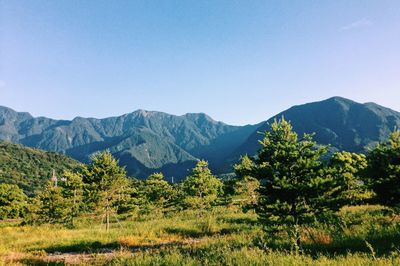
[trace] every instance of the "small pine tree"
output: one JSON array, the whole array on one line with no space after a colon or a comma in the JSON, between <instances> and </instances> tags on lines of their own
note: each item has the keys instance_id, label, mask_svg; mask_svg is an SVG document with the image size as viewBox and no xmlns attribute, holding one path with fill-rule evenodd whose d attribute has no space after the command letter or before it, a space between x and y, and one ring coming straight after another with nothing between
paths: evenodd
<instances>
[{"instance_id":1,"label":"small pine tree","mask_svg":"<svg viewBox=\"0 0 400 266\"><path fill-rule=\"evenodd\" d=\"M208 163L204 160L200 160L192 170L191 175L186 178L182 184L182 188L185 195L184 202L187 207L197 208L200 212L208 208L217 200L218 196L222 193L223 183L216 177L212 175L211 171L208 167Z\"/></svg>"},{"instance_id":2,"label":"small pine tree","mask_svg":"<svg viewBox=\"0 0 400 266\"><path fill-rule=\"evenodd\" d=\"M377 203L393 208L396 212L400 212L400 131L396 128L392 133L387 141L379 144L376 148L370 151L367 156L368 166L365 172L365 181L376 195L375 199Z\"/></svg>"},{"instance_id":3,"label":"small pine tree","mask_svg":"<svg viewBox=\"0 0 400 266\"><path fill-rule=\"evenodd\" d=\"M49 182L45 189L36 196L32 201L28 209L28 213L25 218L25 223L32 224L43 224L47 223L52 224L60 224L69 225L72 223L73 215L70 199L66 198L63 193L63 188L58 186L56 187L53 182Z\"/></svg>"},{"instance_id":4,"label":"small pine tree","mask_svg":"<svg viewBox=\"0 0 400 266\"><path fill-rule=\"evenodd\" d=\"M243 209L245 211L255 208L258 201L259 195L258 190L260 186L260 182L252 176L255 167L254 163L251 158L246 155L241 157L239 164L234 165L234 169L236 174L236 178L234 179L233 192L234 195L232 199L234 203L237 202Z\"/></svg>"},{"instance_id":5,"label":"small pine tree","mask_svg":"<svg viewBox=\"0 0 400 266\"><path fill-rule=\"evenodd\" d=\"M11 184L0 184L0 220L4 219L8 219L19 218L23 216L25 209L27 205L27 197L24 193L22 189L20 189L17 185Z\"/></svg>"},{"instance_id":6,"label":"small pine tree","mask_svg":"<svg viewBox=\"0 0 400 266\"><path fill-rule=\"evenodd\" d=\"M154 173L149 176L144 183L144 190L143 192L147 202L157 208L161 209L167 207L170 202L172 198L174 193L173 188L164 178L163 173Z\"/></svg>"},{"instance_id":7,"label":"small pine tree","mask_svg":"<svg viewBox=\"0 0 400 266\"><path fill-rule=\"evenodd\" d=\"M330 159L329 164L327 168L326 175L331 175L334 181L334 185L340 188L347 188L343 191L338 189L338 195L331 198L331 201L340 201L340 205L347 204L353 205L362 203L371 198L372 194L366 187L361 176L367 165L366 155L348 152L336 152Z\"/></svg>"},{"instance_id":8,"label":"small pine tree","mask_svg":"<svg viewBox=\"0 0 400 266\"><path fill-rule=\"evenodd\" d=\"M83 196L83 187L82 174L79 172L72 172L68 170L65 170L63 176L63 180L62 187L64 188L63 191L64 197L70 199L71 205L70 207L73 215L75 217L81 212Z\"/></svg>"},{"instance_id":9,"label":"small pine tree","mask_svg":"<svg viewBox=\"0 0 400 266\"><path fill-rule=\"evenodd\" d=\"M91 163L83 168L82 176L85 189L85 201L87 200L89 209L99 211L105 217L106 223L106 230L109 231L110 219L111 214L118 211L117 203L121 202L121 198L126 197L129 184L129 182L127 178L125 169L119 166L117 161L108 150L103 152L94 154L91 159Z\"/></svg>"}]
</instances>

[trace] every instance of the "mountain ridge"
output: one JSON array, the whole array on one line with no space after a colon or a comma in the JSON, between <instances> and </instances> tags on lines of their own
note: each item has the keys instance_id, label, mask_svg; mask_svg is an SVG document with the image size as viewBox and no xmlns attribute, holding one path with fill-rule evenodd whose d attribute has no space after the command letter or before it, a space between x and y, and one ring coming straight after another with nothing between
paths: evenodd
<instances>
[{"instance_id":1,"label":"mountain ridge","mask_svg":"<svg viewBox=\"0 0 400 266\"><path fill-rule=\"evenodd\" d=\"M333 149L361 152L387 137L395 126L400 126L400 113L372 102L362 104L336 95L325 100L292 106L267 120L254 125L234 126L213 119L205 113L188 113L178 116L162 112L139 109L133 112L117 116L102 118L94 118L76 117L71 120L59 120L43 117L34 117L27 112L17 112L10 108L0 106L0 139L35 148L63 153L86 163L92 153L108 148L127 169L129 174L142 178L156 171L161 171L168 176L174 176L178 180L184 177L199 158L208 160L212 169L217 173L226 173L242 154L254 155L260 147L258 140L262 136L256 132L265 131L274 120L283 116L292 122L295 131L301 134L315 132L315 140L319 143L332 145Z\"/></svg>"},{"instance_id":2,"label":"mountain ridge","mask_svg":"<svg viewBox=\"0 0 400 266\"><path fill-rule=\"evenodd\" d=\"M325 100L298 105L293 106L287 110L283 111L264 122L234 153L230 158L236 158L241 154L254 154L259 147L258 140L261 136L256 132L264 132L274 120L283 117L291 122L294 129L299 135L306 133L316 133L314 139L321 144L328 144L339 150L345 150L355 152L365 152L368 148L385 139L396 126L400 126L400 113L389 108L384 107L375 103L359 103L349 99L337 96L335 96Z\"/></svg>"},{"instance_id":3,"label":"mountain ridge","mask_svg":"<svg viewBox=\"0 0 400 266\"><path fill-rule=\"evenodd\" d=\"M252 132L252 126L243 127L237 126L231 126L219 121L214 120L204 113L188 113L180 116L176 116L165 113L140 109L131 113L100 119L92 118L76 117L71 120L56 120L43 117L36 118L25 112L19 113L7 107L0 107L0 139L9 141L31 147L64 153L86 163L91 154L102 149L110 149L116 156L121 158L121 162L126 165L129 173L143 177L155 171L162 170L167 166L182 164L190 168L200 158L209 159L211 166L216 166L224 156L221 150L214 147L222 147L229 152L234 149L225 143L232 143L232 140L227 141L220 138L225 135L229 135L230 139L243 141ZM168 167L168 174L180 176L182 171L173 171L173 167Z\"/></svg>"}]
</instances>

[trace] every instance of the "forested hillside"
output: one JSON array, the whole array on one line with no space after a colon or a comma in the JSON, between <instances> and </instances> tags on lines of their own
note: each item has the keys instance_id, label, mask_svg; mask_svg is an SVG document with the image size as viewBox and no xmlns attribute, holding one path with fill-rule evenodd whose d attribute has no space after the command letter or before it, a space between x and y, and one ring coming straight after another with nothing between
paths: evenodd
<instances>
[{"instance_id":1,"label":"forested hillside","mask_svg":"<svg viewBox=\"0 0 400 266\"><path fill-rule=\"evenodd\" d=\"M47 152L17 145L2 141L0 141L0 183L16 184L21 188L29 195L34 194L36 190L43 188L46 183L52 175L53 168L55 170L56 174L61 175L65 169L74 170L80 163L68 157L52 152Z\"/></svg>"},{"instance_id":2,"label":"forested hillside","mask_svg":"<svg viewBox=\"0 0 400 266\"><path fill-rule=\"evenodd\" d=\"M307 133L315 133L314 139L320 144L330 145L335 150L343 150L355 152L366 152L369 148L386 139L394 128L400 126L400 113L374 103L368 103L362 104L340 97L333 97L323 101L294 106L289 109L282 112L262 123L260 127L231 155L230 161L233 162L237 160L241 154L245 154L254 155L261 146L258 141L261 138L259 132L263 132L268 129L275 119L279 119L283 117L291 122L295 131L300 135Z\"/></svg>"},{"instance_id":3,"label":"forested hillside","mask_svg":"<svg viewBox=\"0 0 400 266\"><path fill-rule=\"evenodd\" d=\"M257 126L231 126L214 120L202 113L189 113L181 116L177 116L159 112L140 110L117 117L101 119L77 117L71 121L57 120L41 117L33 117L28 113L18 112L6 107L0 107L0 139L36 148L63 153L83 162L87 162L91 154L108 148L127 169L129 175L143 178L154 172L161 171L168 176L183 177L199 158L208 160L212 168L217 170L219 165L223 162L225 157L232 153L254 131Z\"/></svg>"},{"instance_id":4,"label":"forested hillside","mask_svg":"<svg viewBox=\"0 0 400 266\"><path fill-rule=\"evenodd\" d=\"M334 97L327 100L295 106L274 116L268 120L255 125L233 126L217 121L202 113L190 113L180 116L159 112L140 110L120 116L101 119L78 117L70 121L49 119L44 117L32 117L29 113L17 112L7 107L0 107L0 139L44 150L59 152L86 163L92 153L107 149L125 166L130 176L144 178L155 172L163 172L168 179L181 180L195 164L197 160L204 159L208 161L212 170L218 174L228 173L232 171L232 166L242 154L254 155L260 147L258 140L260 136L258 132L264 132L274 120L283 116L292 123L294 130L301 135L306 132L315 133L315 139L318 143L331 145L331 150L345 150L364 153L368 148L387 138L395 126L400 126L400 113L373 103L362 104L340 97Z\"/></svg>"}]
</instances>

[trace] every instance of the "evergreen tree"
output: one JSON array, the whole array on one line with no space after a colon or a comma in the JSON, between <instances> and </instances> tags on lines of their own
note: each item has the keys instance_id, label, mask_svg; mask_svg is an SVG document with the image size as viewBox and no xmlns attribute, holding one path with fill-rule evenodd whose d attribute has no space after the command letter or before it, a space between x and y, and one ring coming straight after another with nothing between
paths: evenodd
<instances>
[{"instance_id":1,"label":"evergreen tree","mask_svg":"<svg viewBox=\"0 0 400 266\"><path fill-rule=\"evenodd\" d=\"M393 208L398 212L400 209L400 131L396 128L392 133L387 141L379 144L376 148L369 152L367 156L368 166L366 170L365 181L375 193L377 203Z\"/></svg>"},{"instance_id":2,"label":"evergreen tree","mask_svg":"<svg viewBox=\"0 0 400 266\"><path fill-rule=\"evenodd\" d=\"M204 160L200 160L192 170L191 175L186 178L183 183L182 186L183 191L185 194L184 202L187 207L195 208L201 211L209 207L216 201L218 197L222 192L223 184L218 178L213 175L208 167L208 163Z\"/></svg>"},{"instance_id":3,"label":"evergreen tree","mask_svg":"<svg viewBox=\"0 0 400 266\"><path fill-rule=\"evenodd\" d=\"M237 202L246 211L250 209L254 209L258 201L259 194L258 191L260 183L257 179L252 176L254 171L255 166L251 158L246 155L241 157L239 164L234 165L234 169L236 174L236 178L234 179L233 190L233 203Z\"/></svg>"},{"instance_id":4,"label":"evergreen tree","mask_svg":"<svg viewBox=\"0 0 400 266\"><path fill-rule=\"evenodd\" d=\"M117 161L108 150L100 153L96 153L91 159L91 163L83 168L83 174L82 176L89 208L94 211L96 210L101 212L105 218L106 222L106 230L109 231L110 215L118 211L118 207L117 203L122 201L120 199L126 197L129 183L127 178L125 169L119 166Z\"/></svg>"},{"instance_id":5,"label":"evergreen tree","mask_svg":"<svg viewBox=\"0 0 400 266\"><path fill-rule=\"evenodd\" d=\"M32 203L30 204L28 213L25 218L25 222L31 224L42 224L46 223L53 224L59 223L61 224L70 225L74 216L71 207L71 203L70 199L66 198L63 193L63 187L55 186L53 182L48 182L48 184L43 191L38 194L33 200L32 198Z\"/></svg>"},{"instance_id":6,"label":"evergreen tree","mask_svg":"<svg viewBox=\"0 0 400 266\"><path fill-rule=\"evenodd\" d=\"M74 217L76 217L80 212L82 207L83 193L83 187L82 174L79 172L72 172L68 170L65 170L63 176L63 181L62 185L64 189L63 190L64 197L70 199L71 205L70 207L72 211Z\"/></svg>"},{"instance_id":7,"label":"evergreen tree","mask_svg":"<svg viewBox=\"0 0 400 266\"><path fill-rule=\"evenodd\" d=\"M271 124L271 131L264 132L265 138L259 142L263 146L258 153L254 175L261 181L259 202L256 209L260 221L264 224L267 231L276 232L277 230L286 228L293 232L297 247L301 249L300 234L300 227L313 223L320 217L340 208L339 204L334 205L330 204L329 199L335 196L342 188L335 187L332 176L324 176L323 171L323 166L319 158L328 150L323 146L317 146L313 140L311 135L305 134L302 139L298 139L298 135L293 131L290 123L283 118Z\"/></svg>"},{"instance_id":8,"label":"evergreen tree","mask_svg":"<svg viewBox=\"0 0 400 266\"><path fill-rule=\"evenodd\" d=\"M167 207L171 200L174 194L173 188L164 178L163 173L154 173L148 177L144 183L144 194L148 203L149 203L157 208L163 208Z\"/></svg>"},{"instance_id":9,"label":"evergreen tree","mask_svg":"<svg viewBox=\"0 0 400 266\"><path fill-rule=\"evenodd\" d=\"M335 186L339 188L347 188L344 190L338 190L343 193L341 193L332 199L331 200L341 201L340 205L341 204L349 204L353 205L355 204L359 204L368 199L372 196L371 192L367 191L366 187L362 179L361 175L366 168L367 164L366 156L362 154L353 153L349 152L337 152L331 157L329 162L329 166L326 173L328 175L332 175Z\"/></svg>"},{"instance_id":10,"label":"evergreen tree","mask_svg":"<svg viewBox=\"0 0 400 266\"><path fill-rule=\"evenodd\" d=\"M19 218L23 216L25 209L27 205L27 197L24 193L22 189L20 189L17 185L11 184L0 184L0 220L4 219L8 219Z\"/></svg>"}]
</instances>

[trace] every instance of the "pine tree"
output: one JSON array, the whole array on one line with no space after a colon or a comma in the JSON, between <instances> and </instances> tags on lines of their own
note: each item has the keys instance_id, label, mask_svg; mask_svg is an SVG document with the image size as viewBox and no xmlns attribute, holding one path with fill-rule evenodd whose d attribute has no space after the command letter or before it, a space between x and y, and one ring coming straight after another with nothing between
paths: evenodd
<instances>
[{"instance_id":1,"label":"pine tree","mask_svg":"<svg viewBox=\"0 0 400 266\"><path fill-rule=\"evenodd\" d=\"M144 183L144 190L143 192L145 196L148 203L158 208L163 208L167 207L172 198L174 193L173 188L164 178L164 175L161 173L154 173L149 176Z\"/></svg>"},{"instance_id":2,"label":"pine tree","mask_svg":"<svg viewBox=\"0 0 400 266\"><path fill-rule=\"evenodd\" d=\"M64 189L64 195L65 197L70 199L71 205L70 207L72 211L74 217L75 217L80 213L82 208L83 194L83 187L82 174L79 172L72 172L68 170L65 170L63 176L63 181L62 186Z\"/></svg>"},{"instance_id":3,"label":"pine tree","mask_svg":"<svg viewBox=\"0 0 400 266\"><path fill-rule=\"evenodd\" d=\"M264 225L266 230L270 232L275 232L281 229L288 229L293 233L296 245L301 249L300 232L301 227L315 222L320 217L339 208L341 206L329 204L329 199L344 188L335 187L332 176L324 176L323 171L323 165L320 160L321 156L326 153L327 148L323 146L317 146L313 140L311 135L304 134L303 138L299 139L297 134L293 131L290 123L283 118L271 124L271 131L264 132L265 137L260 142L262 147L257 156L254 176L260 180L261 184L259 191L260 195L256 211L258 213L259 219Z\"/></svg>"},{"instance_id":4,"label":"pine tree","mask_svg":"<svg viewBox=\"0 0 400 266\"><path fill-rule=\"evenodd\" d=\"M70 199L66 198L63 193L63 188L59 186L55 186L53 182L48 182L48 184L43 191L42 191L34 198L33 198L28 210L28 213L25 218L25 222L29 224L43 224L47 223L52 224L58 224L70 225L74 216L71 207L71 203Z\"/></svg>"},{"instance_id":5,"label":"pine tree","mask_svg":"<svg viewBox=\"0 0 400 266\"><path fill-rule=\"evenodd\" d=\"M371 198L372 194L366 187L361 176L367 166L366 155L348 152L336 152L330 159L326 174L333 176L334 184L339 188L347 188L344 190L338 190L338 196L331 198L331 201L340 201L340 204L349 204L351 205L360 204Z\"/></svg>"},{"instance_id":6,"label":"pine tree","mask_svg":"<svg viewBox=\"0 0 400 266\"><path fill-rule=\"evenodd\" d=\"M218 178L213 175L208 167L208 163L204 160L200 160L192 170L191 175L186 178L183 183L182 186L183 191L185 194L184 202L186 206L198 209L200 212L209 207L216 201L218 197L222 192L223 184Z\"/></svg>"},{"instance_id":7,"label":"pine tree","mask_svg":"<svg viewBox=\"0 0 400 266\"><path fill-rule=\"evenodd\" d=\"M236 178L234 179L233 190L234 195L232 201L237 203L246 211L250 209L254 209L257 204L259 196L258 190L260 186L260 182L252 176L254 171L255 165L249 156L245 155L247 156L242 156L239 163L234 165L234 169L236 174Z\"/></svg>"},{"instance_id":8,"label":"pine tree","mask_svg":"<svg viewBox=\"0 0 400 266\"><path fill-rule=\"evenodd\" d=\"M27 197L24 193L22 189L20 189L17 185L11 184L0 184L0 220L5 219L21 218L24 213L24 211L27 205Z\"/></svg>"},{"instance_id":9,"label":"pine tree","mask_svg":"<svg viewBox=\"0 0 400 266\"><path fill-rule=\"evenodd\" d=\"M365 181L368 185L376 194L376 202L383 205L393 208L396 212L400 212L400 131L396 128L392 133L387 141L379 144L376 148L370 151L367 156L368 166L366 170Z\"/></svg>"},{"instance_id":10,"label":"pine tree","mask_svg":"<svg viewBox=\"0 0 400 266\"><path fill-rule=\"evenodd\" d=\"M118 211L118 207L116 203L120 202L121 197L126 197L129 182L127 178L125 169L119 166L117 161L108 150L103 152L94 154L91 159L91 163L83 168L83 173L82 177L85 188L85 196L88 203L89 210L98 211L105 217L106 223L106 230L109 231L110 225L110 215Z\"/></svg>"}]
</instances>

